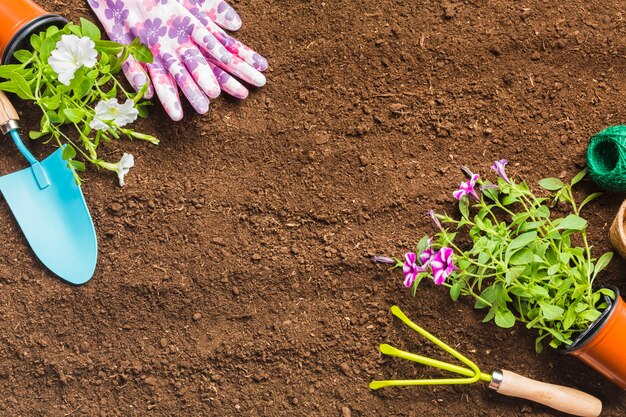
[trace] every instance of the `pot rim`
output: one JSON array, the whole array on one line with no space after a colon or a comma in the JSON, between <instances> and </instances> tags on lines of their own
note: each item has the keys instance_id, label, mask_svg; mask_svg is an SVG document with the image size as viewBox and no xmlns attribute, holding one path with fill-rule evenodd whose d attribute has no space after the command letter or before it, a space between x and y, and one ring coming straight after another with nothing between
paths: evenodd
<instances>
[{"instance_id":1,"label":"pot rim","mask_svg":"<svg viewBox=\"0 0 626 417\"><path fill-rule=\"evenodd\" d=\"M51 13L48 13L38 16L22 25L19 29L13 36L6 46L0 61L3 64L15 63L13 57L14 53L18 50L22 48L30 49L30 44L26 45L32 34L44 30L48 27L53 25L60 26L67 24L68 20L59 15Z\"/></svg>"},{"instance_id":2,"label":"pot rim","mask_svg":"<svg viewBox=\"0 0 626 417\"><path fill-rule=\"evenodd\" d=\"M616 286L612 285L605 285L601 288L608 288L614 290L616 297L614 301L609 296L605 295L605 299L609 306L603 311L601 316L597 319L584 331L577 337L574 340L568 347L558 350L559 352L567 354L582 348L588 344L593 338L597 334L602 330L608 321L608 319L612 314L619 300L620 292Z\"/></svg>"}]
</instances>

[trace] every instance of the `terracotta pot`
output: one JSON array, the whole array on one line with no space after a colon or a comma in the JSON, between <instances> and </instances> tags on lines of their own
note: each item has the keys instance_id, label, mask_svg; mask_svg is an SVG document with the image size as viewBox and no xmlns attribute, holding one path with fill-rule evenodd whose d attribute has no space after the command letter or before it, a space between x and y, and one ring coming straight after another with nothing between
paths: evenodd
<instances>
[{"instance_id":1,"label":"terracotta pot","mask_svg":"<svg viewBox=\"0 0 626 417\"><path fill-rule=\"evenodd\" d=\"M68 21L57 15L48 13L42 8L30 0L0 0L0 48L1 64L7 64L11 62L14 54L17 50L24 49L28 49L30 36L34 33L38 33L53 25L63 26Z\"/></svg>"},{"instance_id":2,"label":"terracotta pot","mask_svg":"<svg viewBox=\"0 0 626 417\"><path fill-rule=\"evenodd\" d=\"M610 240L612 245L615 249L622 257L626 258L626 231L624 227L624 222L626 214L626 199L622 204L611 226L610 231Z\"/></svg>"},{"instance_id":3,"label":"terracotta pot","mask_svg":"<svg viewBox=\"0 0 626 417\"><path fill-rule=\"evenodd\" d=\"M609 287L616 292L616 300L605 297L610 303L610 307L606 309L601 317L597 320L566 349L566 353L579 359L622 388L626 390L626 356L623 351L626 344L626 304L621 297L617 288Z\"/></svg>"}]
</instances>

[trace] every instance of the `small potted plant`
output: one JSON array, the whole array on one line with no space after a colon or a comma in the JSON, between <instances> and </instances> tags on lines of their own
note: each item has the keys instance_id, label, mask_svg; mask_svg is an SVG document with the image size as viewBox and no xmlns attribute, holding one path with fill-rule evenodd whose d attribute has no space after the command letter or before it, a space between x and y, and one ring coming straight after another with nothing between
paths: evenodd
<instances>
[{"instance_id":1,"label":"small potted plant","mask_svg":"<svg viewBox=\"0 0 626 417\"><path fill-rule=\"evenodd\" d=\"M579 173L567 184L556 178L543 179L538 184L551 195L539 197L534 194L526 182L514 182L505 172L506 160L499 160L491 168L499 175L495 184L481 179L479 175L464 169L469 178L452 194L458 202L460 216L456 218L443 214L429 213L438 230L432 237L424 236L417 245L417 251L406 253L403 260L378 257L374 261L393 264L404 271L404 284L415 292L426 277L435 284L448 288L453 302L463 295L475 298L475 308L486 312L483 322L494 321L498 327L509 328L520 322L537 331L536 350L541 351L546 340L552 348L560 348L582 360L622 387L626 389L626 365L621 350L626 343L626 309L617 289L594 285L598 275L609 263L613 255L610 251L594 259L587 237L587 221L581 217L581 210L601 193L592 194L577 203L571 188L583 179L586 171ZM568 214L562 215L565 206Z\"/></svg>"},{"instance_id":2,"label":"small potted plant","mask_svg":"<svg viewBox=\"0 0 626 417\"><path fill-rule=\"evenodd\" d=\"M140 62L151 62L153 58L150 50L137 39L128 45L101 39L100 30L91 22L81 18L80 25L69 23L61 28L51 26L41 33L30 35L30 48L13 52L12 57L16 64L0 65L0 90L16 94L19 98L33 103L41 112L40 129L29 133L30 139L53 140L60 147L64 148L63 157L75 171L83 171L86 165L74 158L79 153L84 160L99 167L116 172L121 186L124 185L124 176L134 164L133 156L125 153L118 163L104 161L97 154L99 145L124 136L158 144L157 138L125 126L132 124L139 116L146 117L148 102L142 100L148 88L148 83L137 93L127 91L114 75L121 71L125 61L130 55Z\"/></svg>"}]
</instances>

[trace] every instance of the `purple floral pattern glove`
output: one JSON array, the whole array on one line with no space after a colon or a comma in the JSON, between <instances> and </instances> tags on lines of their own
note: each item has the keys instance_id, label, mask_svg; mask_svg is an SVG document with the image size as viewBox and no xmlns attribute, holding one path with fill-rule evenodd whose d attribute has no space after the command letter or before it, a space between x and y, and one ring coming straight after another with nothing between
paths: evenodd
<instances>
[{"instance_id":1,"label":"purple floral pattern glove","mask_svg":"<svg viewBox=\"0 0 626 417\"><path fill-rule=\"evenodd\" d=\"M127 44L137 37L150 48L155 58L153 63L144 66L152 81L146 95L149 99L155 92L173 121L182 119L183 114L177 85L197 112L202 114L208 111L209 99L217 97L222 90L238 98L245 98L249 91L229 73L252 85L262 87L266 81L261 71L267 68L267 61L262 57L224 32L220 26L233 30L241 26L241 20L235 11L222 0L87 0L103 25L110 38L120 43ZM123 69L130 83L138 90L150 81L143 67L131 57L124 65Z\"/></svg>"}]
</instances>

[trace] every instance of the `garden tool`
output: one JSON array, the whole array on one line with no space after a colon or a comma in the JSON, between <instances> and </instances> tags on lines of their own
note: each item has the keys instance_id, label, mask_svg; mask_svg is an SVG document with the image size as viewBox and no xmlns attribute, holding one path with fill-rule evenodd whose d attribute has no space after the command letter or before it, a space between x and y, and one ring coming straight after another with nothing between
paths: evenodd
<instances>
[{"instance_id":1,"label":"garden tool","mask_svg":"<svg viewBox=\"0 0 626 417\"><path fill-rule=\"evenodd\" d=\"M0 177L0 191L6 200L31 247L43 264L62 279L74 284L83 284L91 278L95 269L97 257L97 244L94 226L81 190L74 177L74 173L62 156L64 150L60 148L40 163L24 145L17 130L18 115L5 94L0 91L0 129L3 134L10 134L17 148L28 161L31 167Z\"/></svg>"},{"instance_id":2,"label":"garden tool","mask_svg":"<svg viewBox=\"0 0 626 417\"><path fill-rule=\"evenodd\" d=\"M266 77L260 72L268 68L267 60L226 33L221 27L235 31L241 26L241 20L233 9L222 0L162 0L151 2L140 0L122 0L112 1L88 0L89 4L112 40L122 44L129 44L137 37L150 48L154 56L154 62L143 66L130 56L122 69L131 84L138 92L146 83L150 84L145 96L150 99L155 91L169 116L174 120L180 120L183 116L177 85L196 111L201 114L206 113L209 107L209 99L215 98L223 91L237 98L247 98L248 91L234 76L256 87L262 87L266 82ZM152 82L147 78L146 69Z\"/></svg>"},{"instance_id":3,"label":"garden tool","mask_svg":"<svg viewBox=\"0 0 626 417\"><path fill-rule=\"evenodd\" d=\"M481 381L488 382L490 388L501 394L531 400L571 415L591 417L596 417L600 415L602 408L602 404L600 400L586 393L570 388L536 381L506 370L495 370L492 375L481 372L477 365L457 351L411 321L397 306L393 306L390 311L409 327L465 364L467 368L404 351L398 349L386 344L380 345L380 350L383 354L397 357L462 375L464 378L402 380L372 381L368 386L373 390L390 386L409 386L471 384Z\"/></svg>"}]
</instances>

